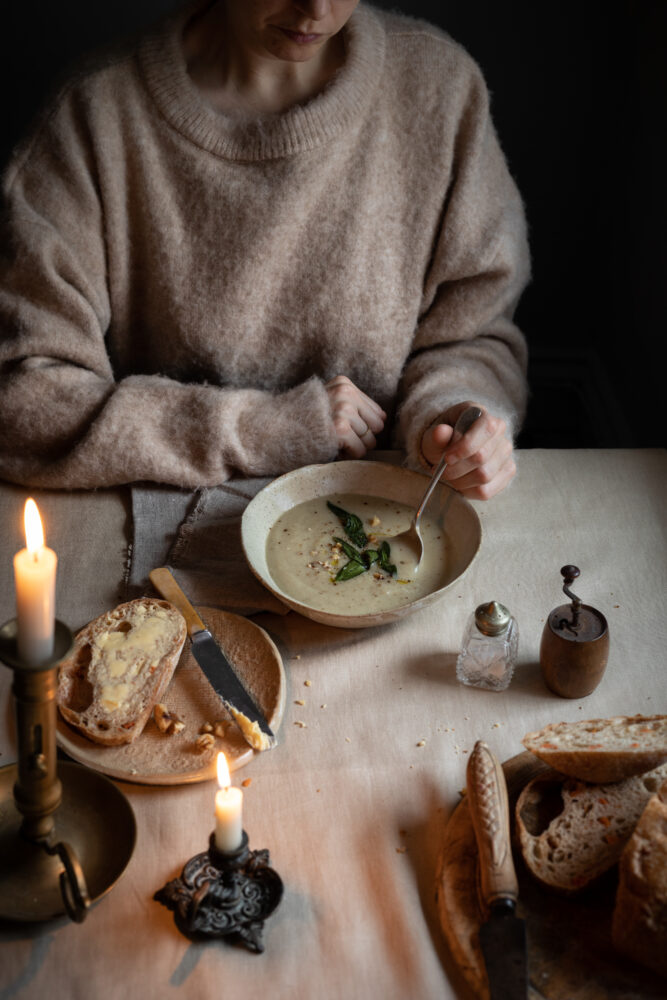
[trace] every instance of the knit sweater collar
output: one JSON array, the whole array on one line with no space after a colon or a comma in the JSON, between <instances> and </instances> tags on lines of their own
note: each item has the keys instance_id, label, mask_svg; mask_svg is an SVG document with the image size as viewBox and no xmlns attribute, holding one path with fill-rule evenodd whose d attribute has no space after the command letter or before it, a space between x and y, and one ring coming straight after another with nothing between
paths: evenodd
<instances>
[{"instance_id":1,"label":"knit sweater collar","mask_svg":"<svg viewBox=\"0 0 667 1000\"><path fill-rule=\"evenodd\" d=\"M385 39L383 27L375 13L362 5L356 10L345 27L346 61L324 91L305 104L294 106L283 113L238 121L219 112L206 103L188 75L181 43L182 30L193 9L191 5L165 21L155 32L146 36L140 46L139 58L148 88L160 112L175 129L198 146L216 155L230 159L247 161L279 158L314 149L332 140L357 120L372 101L384 63Z\"/></svg>"}]
</instances>

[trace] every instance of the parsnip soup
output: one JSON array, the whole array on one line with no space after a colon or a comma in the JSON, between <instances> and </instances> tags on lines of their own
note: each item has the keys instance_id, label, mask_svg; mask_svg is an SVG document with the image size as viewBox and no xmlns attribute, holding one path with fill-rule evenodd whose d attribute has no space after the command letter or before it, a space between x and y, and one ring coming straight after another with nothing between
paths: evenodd
<instances>
[{"instance_id":1,"label":"parsnip soup","mask_svg":"<svg viewBox=\"0 0 667 1000\"><path fill-rule=\"evenodd\" d=\"M418 574L411 576L414 558L413 552L392 541L392 537L408 529L415 510L406 504L373 496L343 493L318 498L299 504L282 514L272 527L267 538L266 555L268 569L275 584L289 597L315 609L336 614L355 615L373 614L408 604L441 588L447 584L445 534L439 519L423 515L420 524L424 547L424 555Z\"/></svg>"}]
</instances>

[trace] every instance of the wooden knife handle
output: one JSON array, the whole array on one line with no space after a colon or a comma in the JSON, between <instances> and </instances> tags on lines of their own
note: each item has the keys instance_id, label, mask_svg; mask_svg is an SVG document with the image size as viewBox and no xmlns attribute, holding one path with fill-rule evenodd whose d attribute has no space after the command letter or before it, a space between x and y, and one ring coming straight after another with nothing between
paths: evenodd
<instances>
[{"instance_id":1,"label":"wooden knife handle","mask_svg":"<svg viewBox=\"0 0 667 1000\"><path fill-rule=\"evenodd\" d=\"M181 612L187 624L188 632L191 636L196 632L206 629L206 626L186 597L171 573L166 567L151 570L149 577L154 587L163 598L173 604Z\"/></svg>"},{"instance_id":2,"label":"wooden knife handle","mask_svg":"<svg viewBox=\"0 0 667 1000\"><path fill-rule=\"evenodd\" d=\"M469 805L479 853L480 888L482 900L488 906L501 899L516 902L518 895L518 884L513 863L510 840L509 807L506 781L501 765L485 742L477 741L467 765L467 786Z\"/></svg>"}]
</instances>

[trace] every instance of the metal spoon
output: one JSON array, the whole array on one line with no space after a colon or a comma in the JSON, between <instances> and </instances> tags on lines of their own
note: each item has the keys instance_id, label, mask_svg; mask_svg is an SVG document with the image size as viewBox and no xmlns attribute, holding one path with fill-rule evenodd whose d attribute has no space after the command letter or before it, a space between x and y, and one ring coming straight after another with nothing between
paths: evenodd
<instances>
[{"instance_id":1,"label":"metal spoon","mask_svg":"<svg viewBox=\"0 0 667 1000\"><path fill-rule=\"evenodd\" d=\"M414 553L416 561L412 574L413 578L417 574L423 557L424 546L420 531L420 521L423 511L448 463L444 454L435 469L428 487L416 511L410 526L407 530L391 538L392 545L398 543L404 545ZM475 406L469 406L459 417L455 424L451 442L454 443L460 439L482 415L482 410Z\"/></svg>"}]
</instances>

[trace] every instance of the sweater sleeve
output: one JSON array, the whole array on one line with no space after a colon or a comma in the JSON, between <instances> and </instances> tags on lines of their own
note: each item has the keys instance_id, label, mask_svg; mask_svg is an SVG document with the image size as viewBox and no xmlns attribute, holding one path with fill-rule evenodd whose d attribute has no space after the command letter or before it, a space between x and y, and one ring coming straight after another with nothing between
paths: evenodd
<instances>
[{"instance_id":1,"label":"sweater sleeve","mask_svg":"<svg viewBox=\"0 0 667 1000\"><path fill-rule=\"evenodd\" d=\"M462 107L455 148L453 175L445 198L442 219L425 282L419 322L399 390L396 443L406 451L408 464L419 468L419 446L423 432L450 406L466 400L476 401L507 422L509 436L517 433L525 411L527 352L524 337L513 321L514 310L531 274L523 205L503 156L491 121L487 89L476 67Z\"/></svg>"},{"instance_id":2,"label":"sweater sleeve","mask_svg":"<svg viewBox=\"0 0 667 1000\"><path fill-rule=\"evenodd\" d=\"M229 388L203 383L186 384L159 374L134 374L116 380L105 341L111 318L102 208L95 181L95 172L85 137L70 130L69 144L49 145L48 171L30 166L33 149L29 143L17 152L4 178L4 209L0 239L0 477L23 484L60 488L96 488L143 480L156 481L189 488L220 483L236 472L246 475L274 475L311 462L331 460L337 453L336 439L323 382L314 377L281 394L252 388ZM41 151L48 144L42 136Z\"/></svg>"}]
</instances>

